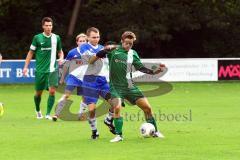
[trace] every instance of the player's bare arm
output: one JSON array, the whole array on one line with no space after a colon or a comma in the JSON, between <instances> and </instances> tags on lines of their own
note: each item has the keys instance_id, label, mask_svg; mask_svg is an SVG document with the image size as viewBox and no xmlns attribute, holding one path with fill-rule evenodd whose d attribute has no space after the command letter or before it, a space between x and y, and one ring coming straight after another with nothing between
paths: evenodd
<instances>
[{"instance_id":1,"label":"player's bare arm","mask_svg":"<svg viewBox=\"0 0 240 160\"><path fill-rule=\"evenodd\" d=\"M100 51L95 55L90 58L89 63L90 64L92 64L100 58L104 58L106 55L107 54L111 51L117 48L117 45L111 45L113 44L104 46L104 49Z\"/></svg>"},{"instance_id":2,"label":"player's bare arm","mask_svg":"<svg viewBox=\"0 0 240 160\"><path fill-rule=\"evenodd\" d=\"M146 68L147 67L140 67L142 68L138 69L139 71L144 73L153 75L158 74L162 72L166 69L166 66L164 64L160 64L158 68L154 70Z\"/></svg>"},{"instance_id":3,"label":"player's bare arm","mask_svg":"<svg viewBox=\"0 0 240 160\"><path fill-rule=\"evenodd\" d=\"M64 59L64 54L62 50L61 49L58 53L59 60L58 61L59 65L61 65L63 63Z\"/></svg>"},{"instance_id":4,"label":"player's bare arm","mask_svg":"<svg viewBox=\"0 0 240 160\"><path fill-rule=\"evenodd\" d=\"M33 56L34 52L31 50L29 50L29 51L26 58L25 63L23 70L23 75L26 76L27 75L28 67Z\"/></svg>"},{"instance_id":5,"label":"player's bare arm","mask_svg":"<svg viewBox=\"0 0 240 160\"><path fill-rule=\"evenodd\" d=\"M68 68L67 65L63 65L63 72L60 80L59 83L62 84L64 83L64 80L67 73ZM64 62L64 64L65 64L65 63Z\"/></svg>"}]
</instances>

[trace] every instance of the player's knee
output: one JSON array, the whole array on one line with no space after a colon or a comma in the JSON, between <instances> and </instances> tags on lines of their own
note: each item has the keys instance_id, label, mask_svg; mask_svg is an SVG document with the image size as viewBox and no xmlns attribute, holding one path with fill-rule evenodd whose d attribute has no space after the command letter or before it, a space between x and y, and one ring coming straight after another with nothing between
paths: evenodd
<instances>
[{"instance_id":1,"label":"player's knee","mask_svg":"<svg viewBox=\"0 0 240 160\"><path fill-rule=\"evenodd\" d=\"M89 109L89 116L90 118L94 118L95 116L95 109Z\"/></svg>"},{"instance_id":2,"label":"player's knee","mask_svg":"<svg viewBox=\"0 0 240 160\"><path fill-rule=\"evenodd\" d=\"M114 112L115 114L119 114L121 109L121 106L119 105L114 107Z\"/></svg>"},{"instance_id":3,"label":"player's knee","mask_svg":"<svg viewBox=\"0 0 240 160\"><path fill-rule=\"evenodd\" d=\"M49 94L51 95L55 95L56 90L54 89L49 89Z\"/></svg>"},{"instance_id":4,"label":"player's knee","mask_svg":"<svg viewBox=\"0 0 240 160\"><path fill-rule=\"evenodd\" d=\"M40 97L41 97L42 93L42 91L36 91L35 96Z\"/></svg>"}]
</instances>

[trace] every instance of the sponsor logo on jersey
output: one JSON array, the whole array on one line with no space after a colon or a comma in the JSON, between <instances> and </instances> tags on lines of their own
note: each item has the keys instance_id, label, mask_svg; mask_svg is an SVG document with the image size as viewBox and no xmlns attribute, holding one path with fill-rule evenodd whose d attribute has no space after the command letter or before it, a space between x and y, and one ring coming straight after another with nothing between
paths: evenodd
<instances>
[{"instance_id":1,"label":"sponsor logo on jersey","mask_svg":"<svg viewBox=\"0 0 240 160\"><path fill-rule=\"evenodd\" d=\"M115 62L118 63L126 63L128 62L123 60L117 59L115 59Z\"/></svg>"},{"instance_id":2,"label":"sponsor logo on jersey","mask_svg":"<svg viewBox=\"0 0 240 160\"><path fill-rule=\"evenodd\" d=\"M51 50L51 46L50 48L41 48L42 51L49 50Z\"/></svg>"}]
</instances>

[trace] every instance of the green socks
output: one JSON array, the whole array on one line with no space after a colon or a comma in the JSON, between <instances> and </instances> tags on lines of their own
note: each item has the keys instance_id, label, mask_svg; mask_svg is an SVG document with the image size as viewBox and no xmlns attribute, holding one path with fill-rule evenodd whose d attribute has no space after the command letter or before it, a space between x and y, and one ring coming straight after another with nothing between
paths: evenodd
<instances>
[{"instance_id":1,"label":"green socks","mask_svg":"<svg viewBox=\"0 0 240 160\"><path fill-rule=\"evenodd\" d=\"M34 98L35 106L37 112L41 111L40 110L40 108L41 96L36 96L35 94Z\"/></svg>"},{"instance_id":2,"label":"green socks","mask_svg":"<svg viewBox=\"0 0 240 160\"><path fill-rule=\"evenodd\" d=\"M54 104L55 100L55 96L53 95L49 95L47 105L47 111L46 115L50 115L50 113Z\"/></svg>"},{"instance_id":3,"label":"green socks","mask_svg":"<svg viewBox=\"0 0 240 160\"><path fill-rule=\"evenodd\" d=\"M154 125L156 131L157 131L157 127L156 122L154 118L155 117L152 117L145 120L149 123L150 123Z\"/></svg>"},{"instance_id":4,"label":"green socks","mask_svg":"<svg viewBox=\"0 0 240 160\"><path fill-rule=\"evenodd\" d=\"M118 118L114 118L114 122L116 134L121 135L122 135L123 119L124 118L120 117Z\"/></svg>"}]
</instances>

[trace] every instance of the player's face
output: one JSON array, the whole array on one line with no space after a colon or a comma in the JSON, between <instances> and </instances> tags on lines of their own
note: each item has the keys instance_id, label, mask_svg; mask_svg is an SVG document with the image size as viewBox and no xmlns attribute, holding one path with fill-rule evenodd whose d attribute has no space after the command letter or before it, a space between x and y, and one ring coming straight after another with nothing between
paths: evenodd
<instances>
[{"instance_id":1,"label":"player's face","mask_svg":"<svg viewBox=\"0 0 240 160\"><path fill-rule=\"evenodd\" d=\"M86 38L84 37L79 37L77 42L76 42L79 47L80 45L87 42Z\"/></svg>"},{"instance_id":2,"label":"player's face","mask_svg":"<svg viewBox=\"0 0 240 160\"><path fill-rule=\"evenodd\" d=\"M134 40L135 39L131 39L127 38L123 40L122 41L122 47L127 51L128 51L132 48Z\"/></svg>"},{"instance_id":3,"label":"player's face","mask_svg":"<svg viewBox=\"0 0 240 160\"><path fill-rule=\"evenodd\" d=\"M52 23L53 22L45 22L43 26L42 27L44 31L44 32L46 35L50 35L52 31L52 26L53 28Z\"/></svg>"},{"instance_id":4,"label":"player's face","mask_svg":"<svg viewBox=\"0 0 240 160\"><path fill-rule=\"evenodd\" d=\"M93 45L94 46L95 46L99 43L100 37L100 36L99 32L95 33L97 32L90 32L89 37L88 35L88 39L89 43Z\"/></svg>"}]
</instances>

